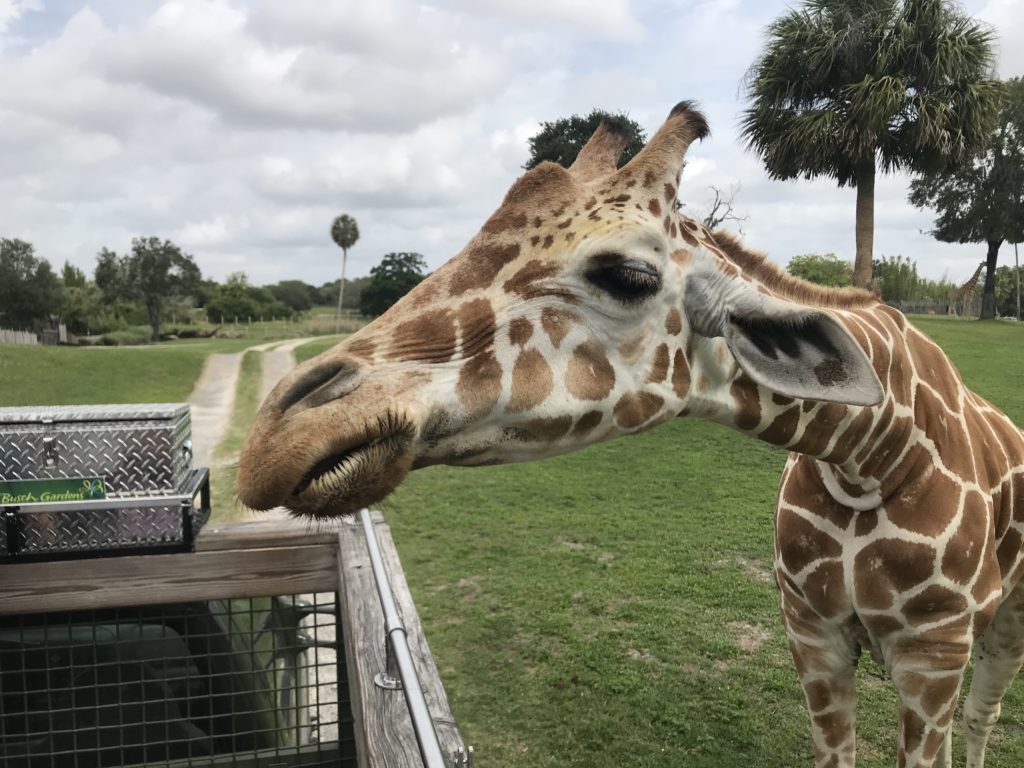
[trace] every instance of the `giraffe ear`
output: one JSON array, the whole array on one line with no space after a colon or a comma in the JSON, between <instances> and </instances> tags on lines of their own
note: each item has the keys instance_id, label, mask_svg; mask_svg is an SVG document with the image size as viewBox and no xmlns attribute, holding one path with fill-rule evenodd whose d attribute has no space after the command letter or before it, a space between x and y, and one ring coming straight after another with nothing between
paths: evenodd
<instances>
[{"instance_id":1,"label":"giraffe ear","mask_svg":"<svg viewBox=\"0 0 1024 768\"><path fill-rule=\"evenodd\" d=\"M883 389L872 365L866 354L842 325L826 312L800 309L780 315L775 312L749 315L728 314L723 335L728 346L743 371L759 384L780 394L795 398L865 406L877 405L883 398Z\"/></svg>"},{"instance_id":2,"label":"giraffe ear","mask_svg":"<svg viewBox=\"0 0 1024 768\"><path fill-rule=\"evenodd\" d=\"M718 271L693 275L687 281L684 304L693 331L706 337L723 337L734 358L744 372L760 385L787 397L865 406L875 405L882 401L884 393L871 361L849 332L829 312L757 293L741 281L728 280Z\"/></svg>"}]
</instances>

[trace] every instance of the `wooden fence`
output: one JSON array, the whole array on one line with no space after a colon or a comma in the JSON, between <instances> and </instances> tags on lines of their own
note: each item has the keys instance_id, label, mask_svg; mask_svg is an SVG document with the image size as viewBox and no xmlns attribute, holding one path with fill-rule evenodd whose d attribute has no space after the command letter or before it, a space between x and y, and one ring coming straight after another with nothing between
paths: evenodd
<instances>
[{"instance_id":1,"label":"wooden fence","mask_svg":"<svg viewBox=\"0 0 1024 768\"><path fill-rule=\"evenodd\" d=\"M19 331L0 328L0 344L35 345L39 343L36 334L28 331Z\"/></svg>"}]
</instances>

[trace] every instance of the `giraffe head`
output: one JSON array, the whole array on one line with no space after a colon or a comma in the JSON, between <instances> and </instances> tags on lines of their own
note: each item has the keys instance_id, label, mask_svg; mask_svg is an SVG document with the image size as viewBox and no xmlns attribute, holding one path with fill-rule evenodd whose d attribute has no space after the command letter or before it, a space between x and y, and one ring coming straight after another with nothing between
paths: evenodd
<instances>
[{"instance_id":1,"label":"giraffe head","mask_svg":"<svg viewBox=\"0 0 1024 768\"><path fill-rule=\"evenodd\" d=\"M605 121L569 169L546 162L524 174L465 249L429 277L383 315L341 344L296 368L270 394L260 410L241 456L237 487L241 501L257 510L283 505L298 514L324 516L348 513L384 498L412 469L438 463L469 466L530 460L562 453L613 437L642 431L687 411L712 416L727 408L729 382L739 370L769 390L788 396L860 404L878 402L882 390L864 353L826 310L782 299L731 261L706 229L675 212L677 186L688 145L709 133L704 117L685 101L675 107L648 145L621 170L615 166L627 140L619 126Z\"/></svg>"}]
</instances>

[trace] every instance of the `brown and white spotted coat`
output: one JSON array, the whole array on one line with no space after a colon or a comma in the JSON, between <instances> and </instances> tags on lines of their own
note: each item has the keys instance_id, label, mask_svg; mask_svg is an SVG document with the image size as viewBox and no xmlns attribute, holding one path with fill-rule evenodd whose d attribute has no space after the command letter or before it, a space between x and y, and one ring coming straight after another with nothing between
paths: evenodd
<instances>
[{"instance_id":1,"label":"brown and white spotted coat","mask_svg":"<svg viewBox=\"0 0 1024 768\"><path fill-rule=\"evenodd\" d=\"M788 277L726 235L712 233L674 210L678 177L688 145L707 131L703 117L683 102L637 158L615 170L625 140L612 124L601 127L570 170L546 163L520 177L470 245L381 317L340 345L298 368L271 393L260 412L241 457L238 486L240 499L257 510L286 504L298 515L341 515L382 499L414 468L436 463L475 465L542 458L647 429L682 414L714 419L793 452L784 472L776 516L776 565L786 629L810 711L817 766L854 765L854 666L861 647L870 648L887 666L901 699L900 766L949 766L951 718L972 646L979 646L973 686L964 709L969 766L980 768L1002 696L1024 659L1024 590L1019 587L1024 547L1024 437L997 409L966 389L947 356L896 312L864 292L821 289Z\"/></svg>"},{"instance_id":2,"label":"brown and white spotted coat","mask_svg":"<svg viewBox=\"0 0 1024 768\"><path fill-rule=\"evenodd\" d=\"M983 271L986 269L987 262L982 261L978 266L973 274L964 284L949 291L948 298L949 314L956 315L966 315L968 306L973 298L975 289Z\"/></svg>"}]
</instances>

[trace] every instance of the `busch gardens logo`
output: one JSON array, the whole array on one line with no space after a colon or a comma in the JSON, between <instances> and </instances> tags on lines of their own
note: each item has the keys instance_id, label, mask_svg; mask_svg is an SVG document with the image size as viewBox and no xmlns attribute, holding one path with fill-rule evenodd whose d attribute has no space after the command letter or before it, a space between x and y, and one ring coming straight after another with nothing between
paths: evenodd
<instances>
[{"instance_id":1,"label":"busch gardens logo","mask_svg":"<svg viewBox=\"0 0 1024 768\"><path fill-rule=\"evenodd\" d=\"M96 477L87 478L10 480L0 479L0 505L75 501L103 499L107 496L103 479Z\"/></svg>"}]
</instances>

